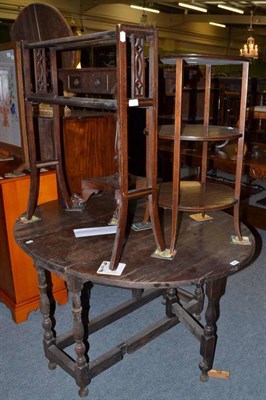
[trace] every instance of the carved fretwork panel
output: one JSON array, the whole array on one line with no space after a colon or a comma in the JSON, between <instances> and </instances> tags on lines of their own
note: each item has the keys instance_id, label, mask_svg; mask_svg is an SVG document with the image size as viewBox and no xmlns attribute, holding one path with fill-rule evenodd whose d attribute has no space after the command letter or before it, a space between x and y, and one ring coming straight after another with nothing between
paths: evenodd
<instances>
[{"instance_id":1,"label":"carved fretwork panel","mask_svg":"<svg viewBox=\"0 0 266 400\"><path fill-rule=\"evenodd\" d=\"M51 86L50 67L50 63L49 50L42 48L36 48L38 49L34 49L34 62L35 80L35 84L36 88L35 89L37 93L44 93L51 92Z\"/></svg>"},{"instance_id":2,"label":"carved fretwork panel","mask_svg":"<svg viewBox=\"0 0 266 400\"><path fill-rule=\"evenodd\" d=\"M140 37L132 34L131 39L131 53L132 77L131 75L132 81L132 92L131 94L133 98L145 97L145 54L144 50L145 44L145 36Z\"/></svg>"}]
</instances>

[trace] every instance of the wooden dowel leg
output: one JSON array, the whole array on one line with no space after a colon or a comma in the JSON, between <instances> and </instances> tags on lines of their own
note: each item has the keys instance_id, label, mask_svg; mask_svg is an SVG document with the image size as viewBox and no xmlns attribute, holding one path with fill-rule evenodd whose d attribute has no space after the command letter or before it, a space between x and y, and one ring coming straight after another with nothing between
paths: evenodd
<instances>
[{"instance_id":1,"label":"wooden dowel leg","mask_svg":"<svg viewBox=\"0 0 266 400\"><path fill-rule=\"evenodd\" d=\"M161 251L165 251L166 247L162 232L161 227L159 215L158 199L158 195L156 191L153 191L153 194L148 196L149 208L149 212L150 218L152 223L154 236L157 248Z\"/></svg>"},{"instance_id":2,"label":"wooden dowel leg","mask_svg":"<svg viewBox=\"0 0 266 400\"><path fill-rule=\"evenodd\" d=\"M234 205L234 226L235 232L238 237L238 238L241 242L242 239L242 236L240 228L240 224L239 211L240 206L239 202Z\"/></svg>"},{"instance_id":3,"label":"wooden dowel leg","mask_svg":"<svg viewBox=\"0 0 266 400\"><path fill-rule=\"evenodd\" d=\"M46 273L43 267L35 264L38 274L38 286L40 293L40 309L42 316L42 324L44 331L43 339L44 351L47 358L48 358L47 353L48 348L54 344L55 344L55 337L53 327L54 329L53 323L51 317L51 306L47 288L48 288L46 277ZM48 368L52 370L56 368L56 363L51 360L49 360Z\"/></svg>"},{"instance_id":4,"label":"wooden dowel leg","mask_svg":"<svg viewBox=\"0 0 266 400\"><path fill-rule=\"evenodd\" d=\"M201 342L200 353L202 355L203 359L199 366L202 372L200 378L201 381L204 382L208 380L208 371L212 368L215 350L217 338L216 330L217 332L216 323L219 317L219 303L220 299L225 292L226 278L223 278L218 280L209 282L206 285L206 294L208 298L208 303L205 315L206 324L204 328L204 332L201 338Z\"/></svg>"},{"instance_id":5,"label":"wooden dowel leg","mask_svg":"<svg viewBox=\"0 0 266 400\"><path fill-rule=\"evenodd\" d=\"M199 284L195 286L197 287L196 288L194 293L194 297L198 302L198 306L196 311L194 315L195 319L196 318L199 322L201 318L201 314L204 306L204 300L205 296L203 288L203 284Z\"/></svg>"},{"instance_id":6,"label":"wooden dowel leg","mask_svg":"<svg viewBox=\"0 0 266 400\"><path fill-rule=\"evenodd\" d=\"M109 269L114 271L117 267L120 260L125 242L125 236L127 220L128 208L128 199L123 196L122 195L118 201L118 222L117 231L114 244L110 262L110 266Z\"/></svg>"},{"instance_id":7,"label":"wooden dowel leg","mask_svg":"<svg viewBox=\"0 0 266 400\"><path fill-rule=\"evenodd\" d=\"M172 311L172 304L177 303L179 302L178 293L176 288L170 288L166 290L166 298L165 296L166 304L166 315L170 318L174 317L175 315Z\"/></svg>"},{"instance_id":8,"label":"wooden dowel leg","mask_svg":"<svg viewBox=\"0 0 266 400\"><path fill-rule=\"evenodd\" d=\"M79 397L86 397L88 394L88 390L87 386L90 382L89 368L88 357L86 353L86 346L84 342L84 330L83 317L82 319L83 312L81 300L81 291L83 287L82 283L79 282L74 279L69 283L68 281L68 287L72 294L72 304L73 326L73 336L75 341L74 350L77 356L74 367L75 371L75 379L78 386L80 387L79 392Z\"/></svg>"}]
</instances>

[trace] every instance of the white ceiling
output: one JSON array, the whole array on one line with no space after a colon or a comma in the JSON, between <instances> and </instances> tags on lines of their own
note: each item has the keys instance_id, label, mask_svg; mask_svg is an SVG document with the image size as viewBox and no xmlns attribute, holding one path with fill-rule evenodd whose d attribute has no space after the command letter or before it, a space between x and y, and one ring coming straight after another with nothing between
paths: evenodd
<instances>
[{"instance_id":1,"label":"white ceiling","mask_svg":"<svg viewBox=\"0 0 266 400\"><path fill-rule=\"evenodd\" d=\"M80 12L83 13L98 5L107 4L133 4L148 7L153 7L160 10L162 12L183 16L185 14L187 19L189 19L194 22L205 22L205 20L209 20L209 16L212 15L212 20L215 21L215 20L229 24L241 24L246 25L250 19L252 12L253 14L253 25L266 25L266 1L252 0L179 0L185 3L192 4L204 7L209 11L205 13L192 10L186 10L182 7L178 7L178 0L80 0ZM243 15L226 10L217 7L218 4L223 4L229 6L238 8L244 11Z\"/></svg>"}]
</instances>

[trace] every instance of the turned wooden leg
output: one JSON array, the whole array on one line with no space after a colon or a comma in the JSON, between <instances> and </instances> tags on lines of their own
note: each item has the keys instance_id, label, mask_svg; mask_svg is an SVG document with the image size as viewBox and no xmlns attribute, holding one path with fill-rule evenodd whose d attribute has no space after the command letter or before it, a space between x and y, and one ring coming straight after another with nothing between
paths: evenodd
<instances>
[{"instance_id":1,"label":"turned wooden leg","mask_svg":"<svg viewBox=\"0 0 266 400\"><path fill-rule=\"evenodd\" d=\"M44 331L43 342L45 354L48 359L47 352L48 348L55 343L55 337L53 329L54 328L50 313L51 307L50 300L48 294L46 277L46 273L43 267L39 265L35 265L38 273L38 285L40 293L40 308L42 316L42 324ZM49 369L55 369L57 364L50 359L48 365Z\"/></svg>"},{"instance_id":2,"label":"turned wooden leg","mask_svg":"<svg viewBox=\"0 0 266 400\"><path fill-rule=\"evenodd\" d=\"M170 288L166 290L165 300L166 304L166 315L170 318L174 317L176 315L172 313L172 304L177 303L179 302L178 293L176 288Z\"/></svg>"},{"instance_id":3,"label":"turned wooden leg","mask_svg":"<svg viewBox=\"0 0 266 400\"><path fill-rule=\"evenodd\" d=\"M75 379L78 386L80 387L79 392L79 397L86 397L88 394L88 390L87 386L90 382L89 369L87 351L85 343L84 332L85 334L83 319L83 312L81 300L81 292L83 287L82 283L72 278L71 282L68 282L68 287L72 295L72 304L73 326L73 336L75 341L74 348L77 357L76 358L74 369L75 369Z\"/></svg>"},{"instance_id":4,"label":"turned wooden leg","mask_svg":"<svg viewBox=\"0 0 266 400\"><path fill-rule=\"evenodd\" d=\"M137 300L141 299L144 291L143 289L132 289L132 298Z\"/></svg>"},{"instance_id":5,"label":"turned wooden leg","mask_svg":"<svg viewBox=\"0 0 266 400\"><path fill-rule=\"evenodd\" d=\"M199 366L202 372L200 378L201 381L204 382L208 380L208 371L212 368L215 350L217 338L216 332L217 330L216 323L219 317L219 305L220 299L225 292L226 278L223 278L218 280L209 282L206 285L206 294L208 298L208 303L205 316L206 324L204 328L204 332L201 338L201 342L200 353L202 355L203 359Z\"/></svg>"},{"instance_id":6,"label":"turned wooden leg","mask_svg":"<svg viewBox=\"0 0 266 400\"><path fill-rule=\"evenodd\" d=\"M197 300L198 304L198 306L196 312L195 311L194 316L199 322L201 319L201 315L204 305L204 299L205 297L203 288L203 284L197 284L196 287L194 294L194 298Z\"/></svg>"}]
</instances>

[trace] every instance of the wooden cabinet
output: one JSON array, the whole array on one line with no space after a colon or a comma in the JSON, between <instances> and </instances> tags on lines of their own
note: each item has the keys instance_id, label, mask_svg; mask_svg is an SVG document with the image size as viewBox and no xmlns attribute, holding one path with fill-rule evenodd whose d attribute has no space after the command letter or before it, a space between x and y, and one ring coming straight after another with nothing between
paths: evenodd
<instances>
[{"instance_id":1,"label":"wooden cabinet","mask_svg":"<svg viewBox=\"0 0 266 400\"><path fill-rule=\"evenodd\" d=\"M81 183L84 178L98 177L111 175L116 172L115 159L115 145L116 123L113 113L87 112L76 112L72 111L71 115L63 118L63 127L64 155L66 174L68 185L71 193L81 193Z\"/></svg>"},{"instance_id":2,"label":"wooden cabinet","mask_svg":"<svg viewBox=\"0 0 266 400\"><path fill-rule=\"evenodd\" d=\"M22 251L20 247L16 244L13 234L13 229L16 219L26 210L28 198L30 182L29 176L26 176L17 178L7 179L0 181L0 215L1 219L0 234L0 301L4 302L11 311L12 317L17 324L26 320L29 313L39 308L39 293L37 285L37 273L33 266L32 259ZM56 177L54 172L50 172L41 174L40 183L39 204L52 200L57 199L57 192ZM64 304L67 300L67 293L64 282L56 276L52 276L53 291L53 295L56 301L60 304Z\"/></svg>"}]
</instances>

